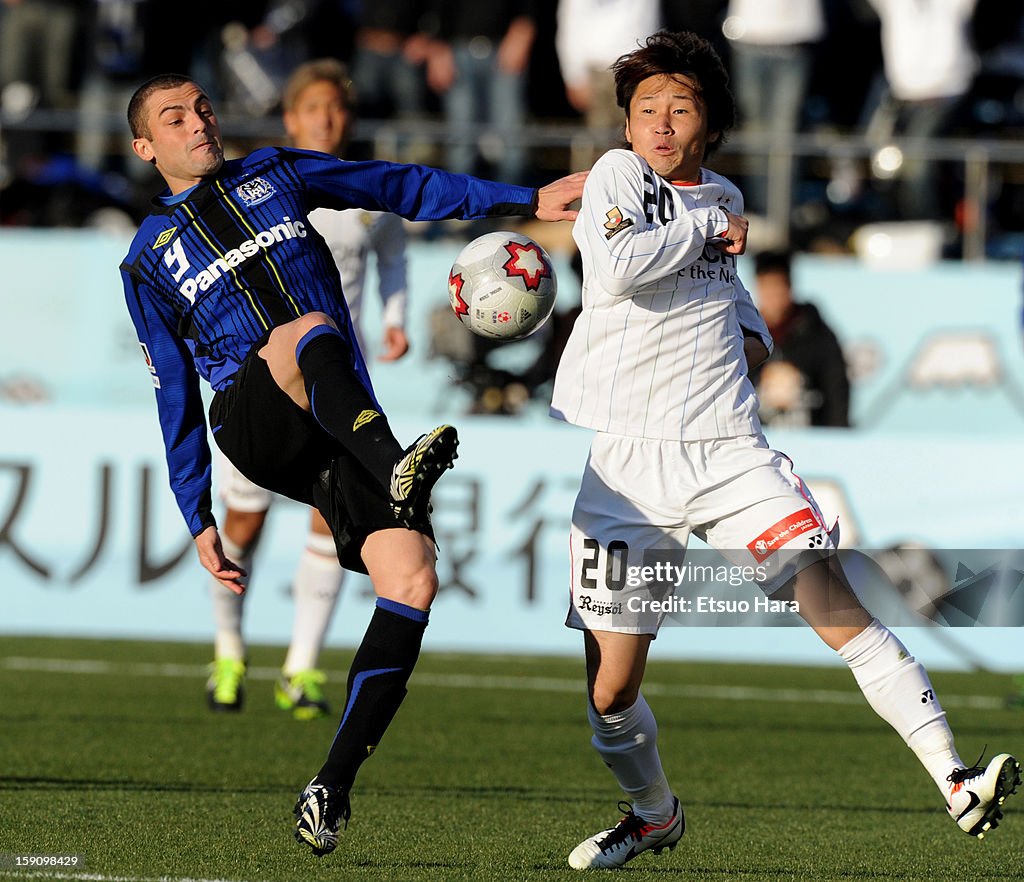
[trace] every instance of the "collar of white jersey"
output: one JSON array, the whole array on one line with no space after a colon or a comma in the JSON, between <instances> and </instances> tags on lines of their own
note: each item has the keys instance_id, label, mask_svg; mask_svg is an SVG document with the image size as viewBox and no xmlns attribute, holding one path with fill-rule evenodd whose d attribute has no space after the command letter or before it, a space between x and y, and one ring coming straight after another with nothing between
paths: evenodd
<instances>
[{"instance_id":1,"label":"collar of white jersey","mask_svg":"<svg viewBox=\"0 0 1024 882\"><path fill-rule=\"evenodd\" d=\"M699 171L698 180L694 181L676 180L670 180L669 183L674 186L681 187L688 187L699 186L704 183L703 178L703 171L702 167Z\"/></svg>"}]
</instances>

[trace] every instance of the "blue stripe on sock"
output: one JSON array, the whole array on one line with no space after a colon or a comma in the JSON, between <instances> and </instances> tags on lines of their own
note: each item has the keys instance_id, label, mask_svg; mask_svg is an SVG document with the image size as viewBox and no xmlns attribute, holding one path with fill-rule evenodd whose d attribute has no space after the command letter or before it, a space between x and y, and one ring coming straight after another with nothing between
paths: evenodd
<instances>
[{"instance_id":1,"label":"blue stripe on sock","mask_svg":"<svg viewBox=\"0 0 1024 882\"><path fill-rule=\"evenodd\" d=\"M363 683L371 677L392 672L399 671L398 667L378 669L363 671L356 675L353 681L353 688L345 709L342 720L336 733L334 741L336 742L344 726L358 696L360 690Z\"/></svg>"},{"instance_id":2,"label":"blue stripe on sock","mask_svg":"<svg viewBox=\"0 0 1024 882\"><path fill-rule=\"evenodd\" d=\"M425 623L429 620L429 610L421 610L399 602L385 598L378 597L376 601L377 607L402 616L413 621Z\"/></svg>"},{"instance_id":3,"label":"blue stripe on sock","mask_svg":"<svg viewBox=\"0 0 1024 882\"><path fill-rule=\"evenodd\" d=\"M314 382L309 392L309 396L311 412L314 418L328 434L332 434L327 427L319 417L316 411L315 397L316 389L316 383Z\"/></svg>"},{"instance_id":4,"label":"blue stripe on sock","mask_svg":"<svg viewBox=\"0 0 1024 882\"><path fill-rule=\"evenodd\" d=\"M301 359L304 348L315 339L324 334L333 334L337 336L341 339L341 335L340 331L331 325L325 324L320 324L313 328L304 335L297 344L295 352L296 362Z\"/></svg>"}]
</instances>

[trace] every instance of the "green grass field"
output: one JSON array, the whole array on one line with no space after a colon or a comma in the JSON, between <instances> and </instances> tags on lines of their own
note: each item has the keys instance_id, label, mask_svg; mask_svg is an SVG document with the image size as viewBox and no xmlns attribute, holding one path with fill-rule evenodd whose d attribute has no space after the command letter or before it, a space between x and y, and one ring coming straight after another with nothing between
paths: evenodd
<instances>
[{"instance_id":1,"label":"green grass field","mask_svg":"<svg viewBox=\"0 0 1024 882\"><path fill-rule=\"evenodd\" d=\"M85 869L26 873L0 868L0 878L70 878L112 882L136 880L503 880L579 880L564 861L578 840L617 820L618 790L588 743L578 660L424 654L404 707L376 754L363 768L352 798L353 818L335 854L318 860L291 838L291 806L300 788L321 764L337 721L296 722L272 706L272 676L284 653L276 647L253 647L247 709L240 715L210 715L202 701L207 645L2 638L0 650L0 853L84 854ZM941 799L909 751L862 701L846 670L660 662L655 658L648 670L648 697L660 720L662 760L686 808L687 834L673 854L644 855L619 873L628 880L1024 880L1024 794L1011 798L1007 820L982 843L961 833L945 813ZM1024 713L1000 708L1007 677L938 673L932 677L968 761L982 750L1024 752ZM331 651L323 658L338 703L350 654Z\"/></svg>"}]
</instances>

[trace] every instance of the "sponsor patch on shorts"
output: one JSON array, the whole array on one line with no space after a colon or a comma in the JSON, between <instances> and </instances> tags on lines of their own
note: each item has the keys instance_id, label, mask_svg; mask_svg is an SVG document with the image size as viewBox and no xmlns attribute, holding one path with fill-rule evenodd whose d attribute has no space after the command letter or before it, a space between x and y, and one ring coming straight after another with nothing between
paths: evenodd
<instances>
[{"instance_id":1,"label":"sponsor patch on shorts","mask_svg":"<svg viewBox=\"0 0 1024 882\"><path fill-rule=\"evenodd\" d=\"M810 531L822 528L813 511L809 507L788 516L770 527L748 544L748 549L759 563L763 562L779 548L796 538Z\"/></svg>"}]
</instances>

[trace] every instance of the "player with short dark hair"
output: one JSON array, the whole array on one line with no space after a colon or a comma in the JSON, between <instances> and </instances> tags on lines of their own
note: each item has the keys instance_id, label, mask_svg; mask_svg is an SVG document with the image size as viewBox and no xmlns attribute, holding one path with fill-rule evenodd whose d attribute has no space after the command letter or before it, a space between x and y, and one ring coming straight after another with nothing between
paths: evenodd
<instances>
[{"instance_id":1,"label":"player with short dark hair","mask_svg":"<svg viewBox=\"0 0 1024 882\"><path fill-rule=\"evenodd\" d=\"M209 423L218 446L244 475L261 486L319 508L330 525L341 564L370 575L378 604L349 672L348 695L341 722L323 767L301 793L296 808L296 835L320 855L334 850L340 825L350 816L349 793L359 766L375 749L405 695L438 584L428 506L431 487L456 456L457 434L451 426L438 427L405 450L396 440L375 397L357 341L331 252L307 219L314 207L383 209L417 221L535 214L541 220L572 219L565 207L581 193L583 174L570 176L536 191L415 166L375 162L351 163L320 153L271 146L227 162L212 101L193 79L169 74L143 84L128 105L135 154L156 167L169 188L153 202L153 212L144 220L121 267L127 304L154 383L171 485L203 566L228 589L242 593L244 573L223 553L210 499L210 455L198 377L214 387Z\"/></svg>"},{"instance_id":2,"label":"player with short dark hair","mask_svg":"<svg viewBox=\"0 0 1024 882\"><path fill-rule=\"evenodd\" d=\"M379 361L394 361L404 356L410 346L404 329L407 297L406 233L403 221L397 215L354 208L341 211L319 208L309 214L310 221L327 243L343 280L345 297L360 350L366 351L359 330L369 259L375 258L384 329ZM301 721L327 716L331 711L324 692L326 674L318 668L318 659L342 586L345 571L338 562L330 527L314 507L306 540L291 586L295 612L290 644L274 692L275 704ZM283 87L283 120L294 147L342 156L354 119L354 95L346 67L333 58L311 60L297 67ZM228 592L211 576L211 599L216 627L214 657L206 687L208 706L216 712L236 712L243 706L247 668L243 616L249 594ZM248 572L251 586L253 562L274 495L248 480L222 454L219 472L219 495L227 505L220 531L225 554Z\"/></svg>"},{"instance_id":3,"label":"player with short dark hair","mask_svg":"<svg viewBox=\"0 0 1024 882\"><path fill-rule=\"evenodd\" d=\"M1002 801L1019 783L1019 763L1008 754L999 754L985 767L964 767L927 674L889 630L863 610L835 559L833 538L814 500L786 456L769 448L758 423L757 400L746 372L769 355L772 339L736 272L735 257L745 250L747 229L741 194L731 182L701 165L734 118L726 73L710 44L693 34L662 31L613 65L629 149L608 151L592 168L573 233L583 259L583 307L558 366L551 415L596 430L570 524L571 602L567 625L584 631L592 743L631 802L619 823L582 841L568 857L574 869L620 867L644 851L673 849L684 832L683 810L664 773L657 747L658 725L640 690L649 648L665 617L664 585L632 584L617 574L684 551L691 533L708 542L734 564L764 569L760 587L771 596L796 602L805 621L847 662L868 702L905 739L944 795L950 813L964 831L980 837L1000 819Z\"/></svg>"}]
</instances>

